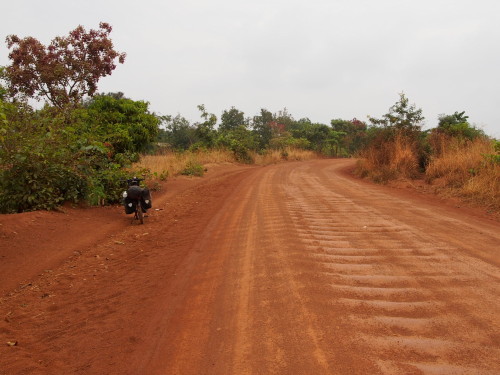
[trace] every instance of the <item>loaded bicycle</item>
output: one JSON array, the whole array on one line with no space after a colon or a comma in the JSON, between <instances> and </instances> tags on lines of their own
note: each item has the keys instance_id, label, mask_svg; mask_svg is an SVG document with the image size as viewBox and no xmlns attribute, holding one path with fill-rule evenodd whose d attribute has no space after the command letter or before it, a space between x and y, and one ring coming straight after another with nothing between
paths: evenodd
<instances>
[{"instance_id":1,"label":"loaded bicycle","mask_svg":"<svg viewBox=\"0 0 500 375\"><path fill-rule=\"evenodd\" d=\"M151 194L149 189L141 187L140 183L145 179L134 177L133 178L126 180L128 186L127 190L123 192L123 202L126 214L134 214L134 220L138 220L140 224L144 224L144 215L152 206Z\"/></svg>"}]
</instances>

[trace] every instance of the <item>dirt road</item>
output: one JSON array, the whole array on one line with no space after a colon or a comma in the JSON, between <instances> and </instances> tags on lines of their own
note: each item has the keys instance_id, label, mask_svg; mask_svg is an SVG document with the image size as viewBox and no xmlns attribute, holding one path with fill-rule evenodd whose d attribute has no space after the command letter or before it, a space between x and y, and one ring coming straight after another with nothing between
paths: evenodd
<instances>
[{"instance_id":1,"label":"dirt road","mask_svg":"<svg viewBox=\"0 0 500 375\"><path fill-rule=\"evenodd\" d=\"M500 224L476 212L440 202L437 198L370 184L351 177L344 171L354 163L349 160L322 160L255 168L233 167L210 171L205 179L178 179L167 184L167 191L155 199L156 208L143 226L132 225L119 207L110 209L72 210L62 213L35 213L0 217L0 291L0 374L181 374L500 374Z\"/></svg>"}]
</instances>

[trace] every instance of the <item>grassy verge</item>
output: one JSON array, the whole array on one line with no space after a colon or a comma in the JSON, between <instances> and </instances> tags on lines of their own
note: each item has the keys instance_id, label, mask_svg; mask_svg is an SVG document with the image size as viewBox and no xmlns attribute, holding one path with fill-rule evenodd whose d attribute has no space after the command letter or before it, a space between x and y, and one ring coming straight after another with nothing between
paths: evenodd
<instances>
[{"instance_id":1,"label":"grassy verge","mask_svg":"<svg viewBox=\"0 0 500 375\"><path fill-rule=\"evenodd\" d=\"M500 211L500 173L499 150L495 150L495 144L489 139L479 138L473 141L453 141L446 145L439 156L431 158L425 174L426 181L441 186L440 191L450 195L461 197L476 204L488 206L494 211Z\"/></svg>"},{"instance_id":2,"label":"grassy verge","mask_svg":"<svg viewBox=\"0 0 500 375\"><path fill-rule=\"evenodd\" d=\"M141 157L140 161L133 166L134 169L148 170L152 174L157 177L163 177L180 175L188 168L194 165L202 165L214 163L234 163L235 159L232 152L223 150L208 150L210 151L184 152L171 152L155 155L145 155Z\"/></svg>"},{"instance_id":3,"label":"grassy verge","mask_svg":"<svg viewBox=\"0 0 500 375\"><path fill-rule=\"evenodd\" d=\"M500 144L484 137L480 137L473 140L465 140L461 138L440 137L438 147L434 145L424 172L420 171L418 166L419 152L416 142L401 136L396 137L374 143L364 150L358 163L356 173L361 177L367 177L378 183L386 183L392 180L424 179L440 195L458 197L476 205L487 207L491 212L500 213Z\"/></svg>"},{"instance_id":4,"label":"grassy verge","mask_svg":"<svg viewBox=\"0 0 500 375\"><path fill-rule=\"evenodd\" d=\"M402 178L416 178L419 174L419 157L417 149L417 144L414 139L399 134L392 138L374 142L359 155L360 159L357 165L356 172L360 177L367 177L378 183L385 183L391 180Z\"/></svg>"},{"instance_id":5,"label":"grassy verge","mask_svg":"<svg viewBox=\"0 0 500 375\"><path fill-rule=\"evenodd\" d=\"M255 160L255 164L260 165L268 165L286 161L301 161L315 159L319 158L319 155L312 151L292 148L286 148L283 150L269 150L262 154L253 153L253 159Z\"/></svg>"},{"instance_id":6,"label":"grassy verge","mask_svg":"<svg viewBox=\"0 0 500 375\"><path fill-rule=\"evenodd\" d=\"M135 171L142 171L146 174L153 185L172 176L183 175L202 176L208 164L238 163L233 152L225 150L201 150L194 152L169 152L156 155L146 155L142 156L139 162L134 164L132 168ZM254 165L267 165L281 162L307 160L318 158L317 154L311 151L289 148L282 150L270 150L262 154L254 152L249 153Z\"/></svg>"}]
</instances>

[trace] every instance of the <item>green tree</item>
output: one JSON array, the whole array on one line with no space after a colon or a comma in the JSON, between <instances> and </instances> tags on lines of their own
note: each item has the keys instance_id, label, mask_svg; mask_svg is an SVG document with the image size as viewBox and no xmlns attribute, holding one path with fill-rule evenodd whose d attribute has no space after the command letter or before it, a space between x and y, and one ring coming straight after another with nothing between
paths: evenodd
<instances>
[{"instance_id":1,"label":"green tree","mask_svg":"<svg viewBox=\"0 0 500 375\"><path fill-rule=\"evenodd\" d=\"M2 78L4 74L4 67L0 66L0 141L2 141L4 136L7 132L7 116L5 112L5 108L6 104L4 103L4 99L6 92L6 90L1 83Z\"/></svg>"},{"instance_id":2,"label":"green tree","mask_svg":"<svg viewBox=\"0 0 500 375\"><path fill-rule=\"evenodd\" d=\"M238 110L234 106L229 110L224 110L221 116L221 123L219 126L219 131L227 131L235 129L242 125L246 127L248 122L245 120L244 113Z\"/></svg>"},{"instance_id":3,"label":"green tree","mask_svg":"<svg viewBox=\"0 0 500 375\"><path fill-rule=\"evenodd\" d=\"M278 111L278 113L274 114L273 118L275 122L279 123L284 125L284 130L288 131L290 128L295 122L295 121L292 115L288 112L287 108L283 108L285 109Z\"/></svg>"},{"instance_id":4,"label":"green tree","mask_svg":"<svg viewBox=\"0 0 500 375\"><path fill-rule=\"evenodd\" d=\"M342 148L347 155L353 155L358 151L364 146L366 141L366 137L367 125L363 122L355 118L351 120L335 119L331 120L331 125L333 130L338 132L342 132L343 135L340 137L338 145Z\"/></svg>"},{"instance_id":5,"label":"green tree","mask_svg":"<svg viewBox=\"0 0 500 375\"><path fill-rule=\"evenodd\" d=\"M250 163L254 161L249 151L257 150L258 145L257 137L255 133L248 129L243 125L239 126L219 133L216 143L216 146L228 149L232 151L239 162Z\"/></svg>"},{"instance_id":6,"label":"green tree","mask_svg":"<svg viewBox=\"0 0 500 375\"><path fill-rule=\"evenodd\" d=\"M317 152L322 152L323 148L326 146L326 142L328 138L330 129L327 125L318 123L312 123L308 118L304 118L294 122L288 125L288 130L289 128L293 137L297 139L303 139L307 140L308 148Z\"/></svg>"},{"instance_id":7,"label":"green tree","mask_svg":"<svg viewBox=\"0 0 500 375\"><path fill-rule=\"evenodd\" d=\"M198 108L201 113L201 117L203 121L195 124L196 129L195 132L196 136L199 140L198 144L193 145L193 147L201 146L202 147L211 148L214 144L217 132L216 133L215 126L217 122L217 117L213 114L207 112L203 104L198 106Z\"/></svg>"},{"instance_id":8,"label":"green tree","mask_svg":"<svg viewBox=\"0 0 500 375\"><path fill-rule=\"evenodd\" d=\"M268 146L273 134L272 135L272 130L270 124L275 119L272 113L266 109L261 109L260 114L253 117L252 124L252 128L257 135L258 143L259 145L259 149L264 149Z\"/></svg>"},{"instance_id":9,"label":"green tree","mask_svg":"<svg viewBox=\"0 0 500 375\"><path fill-rule=\"evenodd\" d=\"M98 136L102 141L110 143L113 147L116 153L126 153L143 152L149 149L151 145L156 139L159 130L160 118L149 111L149 103L144 101L135 101L112 93L110 94L101 94L97 95L87 102L83 116L87 125L86 131Z\"/></svg>"},{"instance_id":10,"label":"green tree","mask_svg":"<svg viewBox=\"0 0 500 375\"><path fill-rule=\"evenodd\" d=\"M445 115L443 114L439 116L438 126L435 130L437 133L446 135L452 137L467 139L472 140L478 137L485 136L484 132L480 129L478 129L470 124L468 121L469 117L465 115L465 111L460 112L456 112L450 115Z\"/></svg>"},{"instance_id":11,"label":"green tree","mask_svg":"<svg viewBox=\"0 0 500 375\"><path fill-rule=\"evenodd\" d=\"M341 144L343 139L345 135L345 132L341 131L337 131L332 129L329 129L328 136L325 140L325 144L327 148L328 154L332 156L346 156L342 154L342 149Z\"/></svg>"},{"instance_id":12,"label":"green tree","mask_svg":"<svg viewBox=\"0 0 500 375\"><path fill-rule=\"evenodd\" d=\"M159 141L169 143L172 148L178 150L187 150L198 141L196 134L196 128L192 126L187 119L178 114L175 117L171 116L164 116L162 119L166 130L160 129L160 134Z\"/></svg>"},{"instance_id":13,"label":"green tree","mask_svg":"<svg viewBox=\"0 0 500 375\"><path fill-rule=\"evenodd\" d=\"M5 112L5 105L2 99L0 97L0 141L1 143L4 139L4 138L7 133L8 125L7 116Z\"/></svg>"},{"instance_id":14,"label":"green tree","mask_svg":"<svg viewBox=\"0 0 500 375\"><path fill-rule=\"evenodd\" d=\"M377 119L369 116L369 120L373 125L380 126L398 131L412 132L416 131L420 131L424 118L422 114L422 109L417 109L414 103L410 105L408 99L404 93L399 93L399 100L394 105L390 107L389 112L383 115L381 119Z\"/></svg>"}]
</instances>

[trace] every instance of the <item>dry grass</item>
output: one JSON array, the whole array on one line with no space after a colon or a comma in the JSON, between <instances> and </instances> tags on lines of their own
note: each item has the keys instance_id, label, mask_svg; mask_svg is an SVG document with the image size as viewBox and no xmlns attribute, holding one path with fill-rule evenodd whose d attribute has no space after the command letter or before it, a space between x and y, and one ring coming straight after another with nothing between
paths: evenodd
<instances>
[{"instance_id":1,"label":"dry grass","mask_svg":"<svg viewBox=\"0 0 500 375\"><path fill-rule=\"evenodd\" d=\"M454 140L450 140L447 146L440 145L439 156L431 158L428 166L426 170L426 177L428 181L438 178L444 178L446 181L446 185L452 185L456 184L460 186L471 177L471 173L482 165L485 159L483 155L494 153L493 147L490 141L483 139L478 139L474 142L468 141Z\"/></svg>"},{"instance_id":2,"label":"dry grass","mask_svg":"<svg viewBox=\"0 0 500 375\"><path fill-rule=\"evenodd\" d=\"M273 164L286 161L301 161L315 159L319 158L318 154L311 151L299 149L291 148L287 148L283 150L269 150L263 154L253 153L252 156L254 160L256 165L266 165Z\"/></svg>"},{"instance_id":3,"label":"dry grass","mask_svg":"<svg viewBox=\"0 0 500 375\"><path fill-rule=\"evenodd\" d=\"M146 155L142 156L140 161L133 166L134 169L146 169L152 174L158 177L162 177L179 175L189 165L200 165L230 163L238 163L233 153L227 150L207 150L209 151L187 152L169 152L156 155ZM280 162L298 160L308 160L318 158L317 154L311 151L288 148L282 151L280 150L270 150L263 154L251 153L251 157L256 165L266 165Z\"/></svg>"},{"instance_id":4,"label":"dry grass","mask_svg":"<svg viewBox=\"0 0 500 375\"><path fill-rule=\"evenodd\" d=\"M452 140L446 145L441 147L440 156L432 158L426 170L426 178L427 182L431 182L437 179L445 186L448 192L454 195L463 197L476 203L489 206L496 210L500 209L500 165L487 157L487 155L495 155L494 147L491 141L487 139L480 138L473 141L467 141Z\"/></svg>"},{"instance_id":5,"label":"dry grass","mask_svg":"<svg viewBox=\"0 0 500 375\"><path fill-rule=\"evenodd\" d=\"M146 169L158 176L173 176L178 175L185 169L187 165L194 164L200 165L211 164L217 164L229 162L233 163L236 161L232 152L224 150L212 150L208 151L188 152L170 152L157 155L146 155L142 156L139 162L134 165L134 169Z\"/></svg>"},{"instance_id":6,"label":"dry grass","mask_svg":"<svg viewBox=\"0 0 500 375\"><path fill-rule=\"evenodd\" d=\"M498 155L491 140L479 138L474 141L468 141L442 136L431 138L431 143L434 155L430 160L425 173L425 179L427 183L432 183L436 186L442 186L438 189L440 194L457 196L477 204L485 206L496 212L500 211L500 164L495 159ZM359 157L363 158L358 162L357 173L363 177L369 177L375 181L383 183L400 178L415 178L419 176L418 165L418 151L417 144L409 138L400 135L391 139L374 141Z\"/></svg>"},{"instance_id":7,"label":"dry grass","mask_svg":"<svg viewBox=\"0 0 500 375\"><path fill-rule=\"evenodd\" d=\"M401 178L413 178L419 175L417 144L413 139L402 134L397 134L394 138L383 140L375 141L366 149L360 155L361 159L358 163L357 168L357 174L363 177L369 177L377 182L384 183L390 180Z\"/></svg>"}]
</instances>

